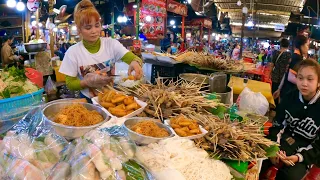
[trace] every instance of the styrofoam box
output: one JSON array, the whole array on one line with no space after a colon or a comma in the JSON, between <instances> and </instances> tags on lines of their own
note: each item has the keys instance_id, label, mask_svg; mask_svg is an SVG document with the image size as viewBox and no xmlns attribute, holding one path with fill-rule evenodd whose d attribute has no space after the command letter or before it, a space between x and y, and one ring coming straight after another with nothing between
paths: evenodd
<instances>
[{"instance_id":1,"label":"styrofoam box","mask_svg":"<svg viewBox=\"0 0 320 180\"><path fill-rule=\"evenodd\" d=\"M93 104L100 106L101 106L101 107L108 115L112 117L123 118L129 118L134 117L138 115L143 112L143 111L148 104L145 102L139 100L138 98L134 97L135 102L140 105L141 108L140 108L137 110L127 115L122 117L118 117L113 115L106 109L99 104L99 102L98 97L95 97L91 99Z\"/></svg>"},{"instance_id":2,"label":"styrofoam box","mask_svg":"<svg viewBox=\"0 0 320 180\"><path fill-rule=\"evenodd\" d=\"M183 137L181 138L186 138L192 140L192 139L196 139L200 138L204 136L208 133L208 131L204 129L201 125L199 125L200 131L203 133L201 134L191 136ZM164 123L169 126L169 127L176 136L180 137L182 137L178 135L170 125L170 120L165 120Z\"/></svg>"}]
</instances>

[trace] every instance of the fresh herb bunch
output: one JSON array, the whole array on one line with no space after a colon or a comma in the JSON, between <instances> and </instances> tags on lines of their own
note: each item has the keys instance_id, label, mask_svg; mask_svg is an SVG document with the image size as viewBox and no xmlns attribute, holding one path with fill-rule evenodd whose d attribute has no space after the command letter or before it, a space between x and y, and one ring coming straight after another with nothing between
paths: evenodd
<instances>
[{"instance_id":1,"label":"fresh herb bunch","mask_svg":"<svg viewBox=\"0 0 320 180\"><path fill-rule=\"evenodd\" d=\"M20 81L25 82L27 80L27 76L25 74L25 70L24 68L20 69L13 66L9 68L7 67L3 70L9 72L9 75L15 78L14 79L13 81L18 82L16 81Z\"/></svg>"}]
</instances>

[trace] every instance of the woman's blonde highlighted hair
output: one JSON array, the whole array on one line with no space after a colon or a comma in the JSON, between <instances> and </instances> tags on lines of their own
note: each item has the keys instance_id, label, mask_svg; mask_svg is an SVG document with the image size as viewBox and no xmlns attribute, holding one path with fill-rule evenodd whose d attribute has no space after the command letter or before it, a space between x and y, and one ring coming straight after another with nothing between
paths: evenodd
<instances>
[{"instance_id":1,"label":"woman's blonde highlighted hair","mask_svg":"<svg viewBox=\"0 0 320 180\"><path fill-rule=\"evenodd\" d=\"M88 24L89 24L93 16L97 22L101 20L101 17L99 13L93 4L90 0L81 0L76 6L74 10L74 20L77 27L79 30L83 25Z\"/></svg>"}]
</instances>

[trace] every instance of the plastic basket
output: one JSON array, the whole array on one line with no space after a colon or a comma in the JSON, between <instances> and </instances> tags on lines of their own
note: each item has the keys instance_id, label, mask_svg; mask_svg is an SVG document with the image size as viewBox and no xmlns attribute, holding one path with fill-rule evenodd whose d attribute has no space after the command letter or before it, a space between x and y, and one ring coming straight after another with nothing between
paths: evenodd
<instances>
[{"instance_id":1,"label":"plastic basket","mask_svg":"<svg viewBox=\"0 0 320 180\"><path fill-rule=\"evenodd\" d=\"M168 67L164 66L152 65L151 82L152 84L155 83L155 79L159 77L170 77L175 78L177 77L176 72L174 67Z\"/></svg>"},{"instance_id":2,"label":"plastic basket","mask_svg":"<svg viewBox=\"0 0 320 180\"><path fill-rule=\"evenodd\" d=\"M21 116L22 116L27 112L25 112L22 110L26 108L24 107L29 107L35 105L37 105L41 102L42 98L42 94L44 91L44 89L41 89L37 91L30 94L26 94L24 95L6 99L0 100L0 120L2 119L3 114L7 114L6 119L9 118L15 118Z\"/></svg>"},{"instance_id":3,"label":"plastic basket","mask_svg":"<svg viewBox=\"0 0 320 180\"><path fill-rule=\"evenodd\" d=\"M0 134L5 132L9 130L21 119L26 115L33 106L39 105L41 104L43 89L41 89L33 93L6 99L0 100Z\"/></svg>"}]
</instances>

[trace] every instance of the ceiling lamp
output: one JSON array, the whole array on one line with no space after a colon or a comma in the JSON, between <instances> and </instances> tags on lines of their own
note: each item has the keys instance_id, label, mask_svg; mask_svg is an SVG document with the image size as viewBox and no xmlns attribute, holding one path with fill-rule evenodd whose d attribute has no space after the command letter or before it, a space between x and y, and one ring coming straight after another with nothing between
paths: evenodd
<instances>
[{"instance_id":1,"label":"ceiling lamp","mask_svg":"<svg viewBox=\"0 0 320 180\"><path fill-rule=\"evenodd\" d=\"M248 8L244 6L242 9L242 13L247 14L248 12Z\"/></svg>"},{"instance_id":2,"label":"ceiling lamp","mask_svg":"<svg viewBox=\"0 0 320 180\"><path fill-rule=\"evenodd\" d=\"M173 21L172 19L170 22L170 25L174 25L175 23L174 19Z\"/></svg>"},{"instance_id":3,"label":"ceiling lamp","mask_svg":"<svg viewBox=\"0 0 320 180\"><path fill-rule=\"evenodd\" d=\"M242 4L241 0L238 0L237 2L237 6L241 6Z\"/></svg>"},{"instance_id":4,"label":"ceiling lamp","mask_svg":"<svg viewBox=\"0 0 320 180\"><path fill-rule=\"evenodd\" d=\"M16 1L14 0L7 0L7 2L6 3L9 8L14 8L16 5Z\"/></svg>"},{"instance_id":5,"label":"ceiling lamp","mask_svg":"<svg viewBox=\"0 0 320 180\"><path fill-rule=\"evenodd\" d=\"M136 9L137 7L136 3L135 5L134 3L133 8Z\"/></svg>"},{"instance_id":6,"label":"ceiling lamp","mask_svg":"<svg viewBox=\"0 0 320 180\"><path fill-rule=\"evenodd\" d=\"M24 11L25 9L25 5L22 1L21 3L21 0L17 3L16 8L18 11Z\"/></svg>"},{"instance_id":7,"label":"ceiling lamp","mask_svg":"<svg viewBox=\"0 0 320 180\"><path fill-rule=\"evenodd\" d=\"M188 4L191 4L192 2L192 0L187 0Z\"/></svg>"}]
</instances>

